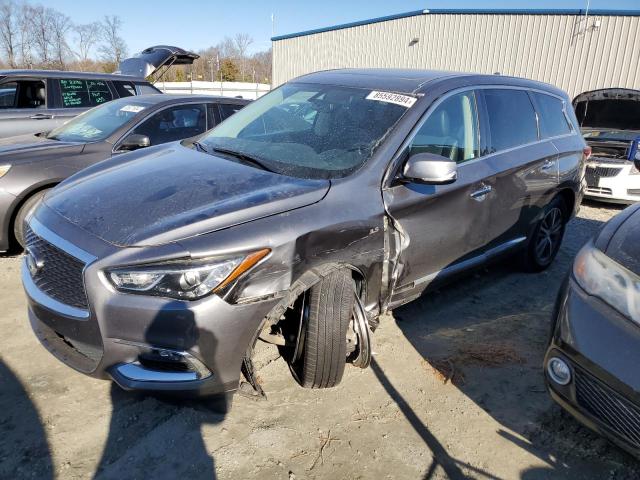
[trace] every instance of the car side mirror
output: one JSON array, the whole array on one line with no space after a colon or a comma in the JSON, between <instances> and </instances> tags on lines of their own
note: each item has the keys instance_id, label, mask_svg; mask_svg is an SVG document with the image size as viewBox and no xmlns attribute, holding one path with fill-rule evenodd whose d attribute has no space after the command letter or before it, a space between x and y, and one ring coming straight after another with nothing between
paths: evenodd
<instances>
[{"instance_id":1,"label":"car side mirror","mask_svg":"<svg viewBox=\"0 0 640 480\"><path fill-rule=\"evenodd\" d=\"M130 134L123 140L119 147L119 150L124 151L131 151L143 148L149 147L151 144L149 137L145 135L137 134Z\"/></svg>"},{"instance_id":2,"label":"car side mirror","mask_svg":"<svg viewBox=\"0 0 640 480\"><path fill-rule=\"evenodd\" d=\"M457 166L456 162L446 157L431 153L418 153L410 156L406 163L403 172L404 179L418 183L436 185L441 185L453 183L457 178Z\"/></svg>"}]
</instances>

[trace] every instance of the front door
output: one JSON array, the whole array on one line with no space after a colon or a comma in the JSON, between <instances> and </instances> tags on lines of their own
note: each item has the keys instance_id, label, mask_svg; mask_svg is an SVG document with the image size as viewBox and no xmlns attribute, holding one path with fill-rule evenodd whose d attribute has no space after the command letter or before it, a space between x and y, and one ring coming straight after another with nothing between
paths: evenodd
<instances>
[{"instance_id":1,"label":"front door","mask_svg":"<svg viewBox=\"0 0 640 480\"><path fill-rule=\"evenodd\" d=\"M480 135L477 104L474 90L469 90L446 97L430 111L403 154L408 158L412 154L423 152L434 153L455 160L458 164L457 180L449 185L429 185L396 181L383 191L383 197L390 220L390 266L388 280L391 293L389 307L393 307L419 295L432 281L455 271L468 263L481 254L486 243L495 172L480 156Z\"/></svg>"}]
</instances>

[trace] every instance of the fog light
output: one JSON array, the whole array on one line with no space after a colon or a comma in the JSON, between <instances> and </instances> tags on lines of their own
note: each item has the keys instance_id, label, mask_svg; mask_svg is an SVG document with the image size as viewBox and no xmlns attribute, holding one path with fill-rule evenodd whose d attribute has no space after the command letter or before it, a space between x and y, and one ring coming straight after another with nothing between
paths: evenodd
<instances>
[{"instance_id":1,"label":"fog light","mask_svg":"<svg viewBox=\"0 0 640 480\"><path fill-rule=\"evenodd\" d=\"M556 357L552 357L547 364L547 371L551 379L556 383L560 385L567 385L571 380L571 371L569 365L565 361L561 359Z\"/></svg>"}]
</instances>

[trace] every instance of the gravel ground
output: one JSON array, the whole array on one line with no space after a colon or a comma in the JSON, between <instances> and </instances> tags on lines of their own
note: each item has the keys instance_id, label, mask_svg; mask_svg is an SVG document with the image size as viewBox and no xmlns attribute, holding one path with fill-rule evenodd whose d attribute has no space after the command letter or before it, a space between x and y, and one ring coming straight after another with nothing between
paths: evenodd
<instances>
[{"instance_id":1,"label":"gravel ground","mask_svg":"<svg viewBox=\"0 0 640 480\"><path fill-rule=\"evenodd\" d=\"M281 359L265 344L259 353L259 374L268 398L260 402L236 395L231 409L221 414L221 402L174 402L123 392L109 383L85 377L59 363L39 345L29 328L18 277L19 257L0 258L0 382L0 478L223 478L261 479L344 478L421 478L540 479L544 478L631 479L640 477L640 463L583 427L553 404L544 389L541 366L555 294L576 252L618 208L588 203L570 225L557 261L547 272L535 275L519 273L507 265L494 266L384 316L374 338L376 355L371 369L348 368L341 386L327 391L304 390L294 383Z\"/></svg>"}]
</instances>

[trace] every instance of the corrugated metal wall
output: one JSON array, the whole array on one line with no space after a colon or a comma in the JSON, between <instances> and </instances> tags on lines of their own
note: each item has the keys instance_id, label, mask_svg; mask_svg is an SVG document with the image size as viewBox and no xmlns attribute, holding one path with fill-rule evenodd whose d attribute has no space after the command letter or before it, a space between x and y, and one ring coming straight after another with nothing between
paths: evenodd
<instances>
[{"instance_id":1,"label":"corrugated metal wall","mask_svg":"<svg viewBox=\"0 0 640 480\"><path fill-rule=\"evenodd\" d=\"M592 16L564 15L504 14L426 14L273 41L273 78L274 87L298 75L325 69L348 67L398 67L419 68L513 75L544 81L559 86L573 96L583 91L607 87L623 87L640 89L640 16ZM417 44L408 46L413 38L420 38Z\"/></svg>"}]
</instances>

